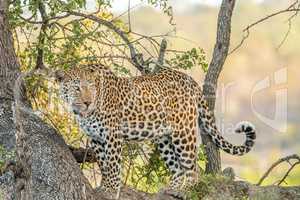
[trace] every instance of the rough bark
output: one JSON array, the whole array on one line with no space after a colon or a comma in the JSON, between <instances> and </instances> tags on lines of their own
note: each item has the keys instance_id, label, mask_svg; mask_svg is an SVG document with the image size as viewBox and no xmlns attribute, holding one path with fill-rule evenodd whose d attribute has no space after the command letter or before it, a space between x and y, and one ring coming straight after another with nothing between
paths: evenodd
<instances>
[{"instance_id":1,"label":"rough bark","mask_svg":"<svg viewBox=\"0 0 300 200\"><path fill-rule=\"evenodd\" d=\"M0 0L0 81L1 85L0 90L0 146L4 147L5 151L13 152L15 149L15 126L13 120L13 114L11 106L13 102L13 83L19 73L19 66L15 59L9 59L15 56L16 58L12 43L12 37L8 27L8 23L5 16L5 12L7 9L7 0ZM14 180L13 173L9 172L0 177L0 188L2 191L2 195L8 199L11 195L15 193Z\"/></svg>"},{"instance_id":2,"label":"rough bark","mask_svg":"<svg viewBox=\"0 0 300 200\"><path fill-rule=\"evenodd\" d=\"M231 19L235 3L235 0L223 0L220 9L218 17L217 32L217 36L212 58L209 67L208 71L206 75L203 87L203 92L208 103L210 110L214 110L215 101L217 84L220 73L222 69L227 56L230 42L231 24ZM207 155L206 173L211 173L215 174L221 171L221 164L220 153L218 149L209 136L202 132L201 134L202 142L205 146L206 155Z\"/></svg>"},{"instance_id":3,"label":"rough bark","mask_svg":"<svg viewBox=\"0 0 300 200\"><path fill-rule=\"evenodd\" d=\"M217 180L211 184L208 191L204 189L204 194L201 194L203 200L241 200L245 199L254 200L296 200L300 199L300 187L298 186L285 187L279 186L256 186L243 181L223 181Z\"/></svg>"},{"instance_id":4,"label":"rough bark","mask_svg":"<svg viewBox=\"0 0 300 200\"><path fill-rule=\"evenodd\" d=\"M8 150L13 150L15 146L15 129L14 125L12 121L12 114L11 105L13 101L13 85L14 81L18 76L19 72L19 65L15 59L11 59L12 57L16 57L13 46L11 33L10 33L5 15L5 11L7 7L7 1L3 0L0 0L0 80L1 84L0 91L0 128L1 126L0 133L0 144L4 146Z\"/></svg>"}]
</instances>

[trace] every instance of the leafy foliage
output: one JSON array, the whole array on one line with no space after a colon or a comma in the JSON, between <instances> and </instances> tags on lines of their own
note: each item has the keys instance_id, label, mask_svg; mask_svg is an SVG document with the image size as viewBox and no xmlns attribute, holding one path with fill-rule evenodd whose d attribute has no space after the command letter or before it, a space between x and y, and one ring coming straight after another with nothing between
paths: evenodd
<instances>
[{"instance_id":1,"label":"leafy foliage","mask_svg":"<svg viewBox=\"0 0 300 200\"><path fill-rule=\"evenodd\" d=\"M192 49L187 51L180 54L177 53L174 58L171 58L169 62L168 60L169 65L173 66L177 68L190 69L195 66L201 66L204 72L206 72L208 69L208 63L207 65L205 54L203 49L201 48L192 48Z\"/></svg>"},{"instance_id":2,"label":"leafy foliage","mask_svg":"<svg viewBox=\"0 0 300 200\"><path fill-rule=\"evenodd\" d=\"M172 25L176 25L175 24L173 17L173 12L172 5L171 7L168 3L168 0L147 0L149 4L153 5L160 8L166 15L170 17L169 23Z\"/></svg>"},{"instance_id":3,"label":"leafy foliage","mask_svg":"<svg viewBox=\"0 0 300 200\"><path fill-rule=\"evenodd\" d=\"M124 148L124 156L123 156L125 172L124 175L125 178L123 183L131 185L141 190L149 192L157 192L163 185L167 183L169 173L163 162L160 158L159 153L151 144L140 145L127 143Z\"/></svg>"}]
</instances>

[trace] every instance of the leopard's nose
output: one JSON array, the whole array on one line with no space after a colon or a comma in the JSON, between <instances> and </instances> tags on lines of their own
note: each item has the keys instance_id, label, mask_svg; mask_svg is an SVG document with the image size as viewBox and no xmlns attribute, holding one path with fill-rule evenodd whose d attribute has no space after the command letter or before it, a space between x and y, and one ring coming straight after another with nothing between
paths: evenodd
<instances>
[{"instance_id":1,"label":"leopard's nose","mask_svg":"<svg viewBox=\"0 0 300 200\"><path fill-rule=\"evenodd\" d=\"M88 108L91 103L91 102L86 101L84 102L83 102L86 107Z\"/></svg>"}]
</instances>

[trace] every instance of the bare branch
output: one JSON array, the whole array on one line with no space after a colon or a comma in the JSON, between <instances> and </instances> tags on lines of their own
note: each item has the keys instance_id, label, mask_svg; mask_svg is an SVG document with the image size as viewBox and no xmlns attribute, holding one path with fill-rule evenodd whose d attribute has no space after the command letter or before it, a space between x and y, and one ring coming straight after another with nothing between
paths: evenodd
<instances>
[{"instance_id":1,"label":"bare branch","mask_svg":"<svg viewBox=\"0 0 300 200\"><path fill-rule=\"evenodd\" d=\"M291 166L284 176L278 183L277 185L281 185L281 183L283 183L288 176L291 171L292 171L294 167L300 164L300 161L296 162L292 165Z\"/></svg>"},{"instance_id":2,"label":"bare branch","mask_svg":"<svg viewBox=\"0 0 300 200\"><path fill-rule=\"evenodd\" d=\"M286 10L282 10L269 15L249 25L245 28L243 30L244 33L245 31L249 30L256 25L257 25L271 18L272 17L276 16L283 13L289 12L293 12L293 11L297 12L300 11L299 9L284 9Z\"/></svg>"},{"instance_id":3,"label":"bare branch","mask_svg":"<svg viewBox=\"0 0 300 200\"><path fill-rule=\"evenodd\" d=\"M164 63L164 59L167 47L167 43L166 39L162 39L160 46L159 55L154 69L153 72L156 73L160 70Z\"/></svg>"},{"instance_id":4,"label":"bare branch","mask_svg":"<svg viewBox=\"0 0 300 200\"><path fill-rule=\"evenodd\" d=\"M35 24L43 24L43 19L42 21L36 20L32 20L32 18L36 15L29 16L31 17L26 18L21 15L18 15L18 17L24 21L28 22L26 23ZM55 17L48 17L48 19L46 19L50 22L51 21L58 21L58 20L66 18L70 16L69 12L68 14L67 12L66 14L54 16Z\"/></svg>"},{"instance_id":5,"label":"bare branch","mask_svg":"<svg viewBox=\"0 0 300 200\"><path fill-rule=\"evenodd\" d=\"M129 31L128 31L130 34L131 30L131 11L130 13L131 6L131 2L132 1L128 0L128 11L127 9L128 15L128 23Z\"/></svg>"},{"instance_id":6,"label":"bare branch","mask_svg":"<svg viewBox=\"0 0 300 200\"><path fill-rule=\"evenodd\" d=\"M166 39L163 39L161 43L160 48L158 60L158 62L157 60L158 64L163 65L164 61L165 54L167 46L167 42Z\"/></svg>"},{"instance_id":7,"label":"bare branch","mask_svg":"<svg viewBox=\"0 0 300 200\"><path fill-rule=\"evenodd\" d=\"M290 160L292 160L296 159L296 160L300 161L300 157L298 155L294 154L293 155L287 156L283 158L280 159L271 165L271 167L265 172L256 185L258 186L262 184L262 183L268 176L275 167L284 162L288 162L289 164ZM287 175L285 175L285 176L280 183L284 181L284 180ZM290 170L286 173L288 174Z\"/></svg>"},{"instance_id":8,"label":"bare branch","mask_svg":"<svg viewBox=\"0 0 300 200\"><path fill-rule=\"evenodd\" d=\"M292 21L298 14L298 12L296 12L292 15L291 15L287 21L288 21L288 30L287 30L285 35L284 36L282 40L276 49L279 50L283 44L284 44L288 37L288 36L290 33L292 25ZM300 2L297 7L297 9L300 9Z\"/></svg>"},{"instance_id":9,"label":"bare branch","mask_svg":"<svg viewBox=\"0 0 300 200\"><path fill-rule=\"evenodd\" d=\"M230 55L232 53L241 47L246 39L248 38L250 33L250 29L251 29L255 26L266 21L267 20L278 15L289 12L296 12L288 19L289 23L291 23L291 19L297 15L300 10L299 5L300 7L298 0L294 2L285 9L281 10L266 16L252 23L242 30L245 35L244 35L240 43L229 52ZM289 34L289 29L285 36L283 40L280 44L279 47L281 46L284 41L285 41L288 34ZM290 30L290 26L289 24L289 28Z\"/></svg>"},{"instance_id":10,"label":"bare branch","mask_svg":"<svg viewBox=\"0 0 300 200\"><path fill-rule=\"evenodd\" d=\"M42 19L42 24L38 38L37 51L37 55L36 66L37 70L38 68L42 69L45 68L43 61L43 56L44 52L43 49L45 41L45 38L46 30L48 26L48 18L46 12L45 7L42 2L39 2L38 8L40 12Z\"/></svg>"}]
</instances>

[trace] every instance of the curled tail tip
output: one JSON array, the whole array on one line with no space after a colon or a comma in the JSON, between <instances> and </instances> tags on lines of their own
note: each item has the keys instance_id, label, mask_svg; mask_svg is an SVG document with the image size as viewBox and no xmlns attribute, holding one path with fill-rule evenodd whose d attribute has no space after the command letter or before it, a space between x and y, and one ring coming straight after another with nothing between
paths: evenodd
<instances>
[{"instance_id":1,"label":"curled tail tip","mask_svg":"<svg viewBox=\"0 0 300 200\"><path fill-rule=\"evenodd\" d=\"M255 127L252 123L245 121L241 121L243 122L239 122L236 126L235 132L238 133L244 133L246 136L246 140L244 144L244 145L246 148L246 152L245 152L242 154L249 152L254 145L254 142L256 138L256 132Z\"/></svg>"},{"instance_id":2,"label":"curled tail tip","mask_svg":"<svg viewBox=\"0 0 300 200\"><path fill-rule=\"evenodd\" d=\"M242 121L238 123L235 128L235 132L238 133L254 133L255 135L256 129L255 131L255 126L250 122L246 121Z\"/></svg>"}]
</instances>

